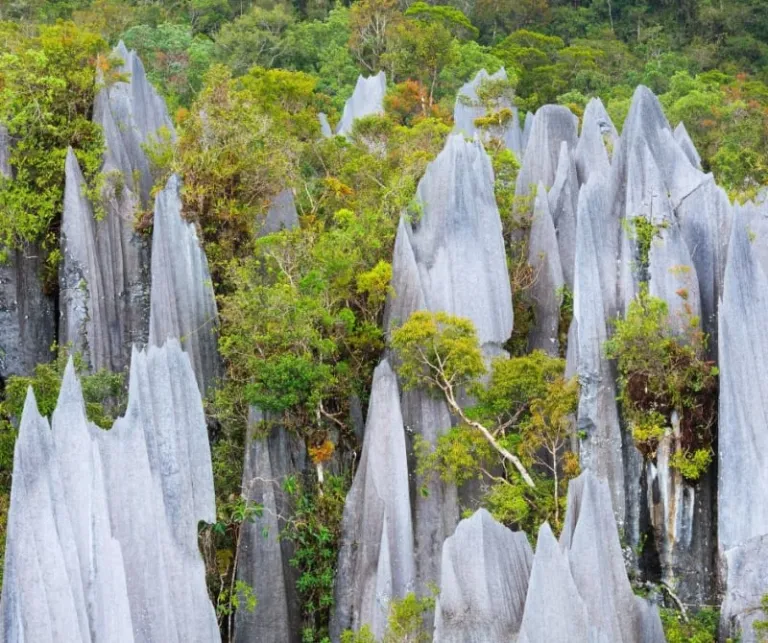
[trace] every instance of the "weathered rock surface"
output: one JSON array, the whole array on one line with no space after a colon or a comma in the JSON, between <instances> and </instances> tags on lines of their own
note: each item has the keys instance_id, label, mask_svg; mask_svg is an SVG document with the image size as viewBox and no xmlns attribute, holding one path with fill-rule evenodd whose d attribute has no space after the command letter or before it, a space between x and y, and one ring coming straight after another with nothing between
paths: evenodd
<instances>
[{"instance_id":1,"label":"weathered rock surface","mask_svg":"<svg viewBox=\"0 0 768 643\"><path fill-rule=\"evenodd\" d=\"M298 215L295 203L293 189L287 188L282 191L274 198L266 215L263 220L257 222L258 227L257 236L261 237L278 232L284 229L292 229L298 226Z\"/></svg>"},{"instance_id":2,"label":"weathered rock surface","mask_svg":"<svg viewBox=\"0 0 768 643\"><path fill-rule=\"evenodd\" d=\"M559 545L555 539L548 524L544 524L540 530L518 643L582 641L637 643L663 642L664 638L658 612L644 600L634 595L625 570L618 532L613 514L611 497L607 483L599 480L588 470L569 483L568 506Z\"/></svg>"},{"instance_id":3,"label":"weathered rock surface","mask_svg":"<svg viewBox=\"0 0 768 643\"><path fill-rule=\"evenodd\" d=\"M168 181L165 188L157 194L155 203L152 246L149 344L161 345L169 338L179 338L192 363L201 391L205 392L219 375L220 367L217 349L217 308L206 257L197 236L194 224L184 221L181 214L180 180L174 174Z\"/></svg>"},{"instance_id":4,"label":"weathered rock surface","mask_svg":"<svg viewBox=\"0 0 768 643\"><path fill-rule=\"evenodd\" d=\"M386 74L381 70L377 75L368 77L359 76L353 94L345 104L341 119L334 134L348 136L351 132L355 120L367 116L384 113L384 106L383 102L386 91Z\"/></svg>"},{"instance_id":5,"label":"weathered rock surface","mask_svg":"<svg viewBox=\"0 0 768 643\"><path fill-rule=\"evenodd\" d=\"M727 551L768 533L768 391L768 380L763 373L768 354L768 338L763 328L768 314L768 278L766 274L765 251L761 251L768 243L768 237L755 233L751 228L754 211L750 208L736 208L725 274L724 292L720 312L719 366L720 370L719 427L719 493L718 532L721 550ZM764 217L765 205L759 215Z\"/></svg>"},{"instance_id":6,"label":"weathered rock surface","mask_svg":"<svg viewBox=\"0 0 768 643\"><path fill-rule=\"evenodd\" d=\"M535 321L529 337L529 349L534 350L542 350L551 355L557 355L559 351L559 341L558 336L560 317L560 311L563 295L564 280L555 228L550 211L546 190L540 182L536 193L528 247L528 263L534 270L535 280L528 292L532 301Z\"/></svg>"},{"instance_id":7,"label":"weathered rock surface","mask_svg":"<svg viewBox=\"0 0 768 643\"><path fill-rule=\"evenodd\" d=\"M588 102L583 115L581 132L574 153L576 166L580 183L586 183L591 173L596 171L607 175L610 167L611 157L619 136L600 98L593 98Z\"/></svg>"},{"instance_id":8,"label":"weathered rock surface","mask_svg":"<svg viewBox=\"0 0 768 643\"><path fill-rule=\"evenodd\" d=\"M163 347L134 353L130 379L128 410L109 432L87 422L82 394L71 361L67 368L52 421L53 431L38 412L32 390L28 394L15 451L14 472L0 616L0 638L9 643L52 641L115 641L121 643L161 641L218 641L219 635L215 615L207 593L203 563L197 547L197 523L215 519L211 461L201 399L189 360L175 341Z\"/></svg>"},{"instance_id":9,"label":"weathered rock surface","mask_svg":"<svg viewBox=\"0 0 768 643\"><path fill-rule=\"evenodd\" d=\"M261 426L264 416L258 409L251 408L249 417L243 485L243 494L248 502L263 506L263 514L243 525L238 556L238 577L252 588L258 602L254 611L239 610L236 614L234 642L291 643L300 640L300 612L296 587L296 569L289 564L293 554L292 542L279 538L290 510L288 499L283 490L283 483L287 477L303 471L306 465L306 451L303 441L293 436L276 421L265 427Z\"/></svg>"},{"instance_id":10,"label":"weathered rock surface","mask_svg":"<svg viewBox=\"0 0 768 643\"><path fill-rule=\"evenodd\" d=\"M0 264L0 382L10 375L25 375L30 373L36 364L50 360L50 349L55 337L54 302L44 293L41 281L42 250L29 245L21 249L6 249L7 260ZM0 181L12 180L10 161L10 139L6 129L0 125Z\"/></svg>"},{"instance_id":11,"label":"weathered rock surface","mask_svg":"<svg viewBox=\"0 0 768 643\"><path fill-rule=\"evenodd\" d=\"M346 500L342 524L341 544L335 590L335 609L331 629L332 640L337 640L345 629L357 630L367 623L378 640L383 635L387 621L389 600L398 598L415 589L415 574L414 547L405 435L396 376L386 359L375 369L361 461Z\"/></svg>"},{"instance_id":12,"label":"weathered rock surface","mask_svg":"<svg viewBox=\"0 0 768 643\"><path fill-rule=\"evenodd\" d=\"M404 321L416 309L408 308L419 298L411 293L422 292L425 309L468 317L475 323L481 343L503 344L511 334L513 322L511 292L500 220L493 189L493 172L489 158L478 141L468 142L460 135L450 135L443 150L429 166L417 189L417 198L424 211L414 224L403 221L399 227L393 269L394 296L387 316L390 326L395 320Z\"/></svg>"},{"instance_id":13,"label":"weathered rock surface","mask_svg":"<svg viewBox=\"0 0 768 643\"><path fill-rule=\"evenodd\" d=\"M470 137L474 136L478 130L475 124L475 120L486 115L486 110L481 103L478 97L477 90L484 82L507 81L507 74L503 67L493 74L489 74L485 69L480 70L472 80L461 87L458 93L454 109L454 115L455 131L461 132ZM503 139L507 148L516 154L519 159L522 155L523 149L523 133L520 125L517 108L505 100L498 107L509 109L512 113L512 118L507 122L502 131L493 134Z\"/></svg>"},{"instance_id":14,"label":"weathered rock surface","mask_svg":"<svg viewBox=\"0 0 768 643\"><path fill-rule=\"evenodd\" d=\"M52 356L50 349L56 336L55 303L44 291L42 281L43 251L29 244L22 249L7 250L7 262L0 265L0 381L11 375L29 375L36 365L50 360Z\"/></svg>"},{"instance_id":15,"label":"weathered rock surface","mask_svg":"<svg viewBox=\"0 0 768 643\"><path fill-rule=\"evenodd\" d=\"M103 128L105 149L102 172L106 180L99 196L101 213L98 221L94 221L95 204L89 204L83 192L84 182L73 153L68 155L66 170L66 191L62 227L63 260L60 272L61 312L59 333L61 344L70 342L84 352L92 369L108 368L117 372L127 367L132 343L146 343L149 331L149 246L134 230L138 209L150 207L150 192L153 182L149 160L142 146L157 141L162 130L174 135L164 102L148 81L141 60L121 42L112 53L124 61L119 70L128 79L101 88L95 99L93 120Z\"/></svg>"},{"instance_id":16,"label":"weathered rock surface","mask_svg":"<svg viewBox=\"0 0 768 643\"><path fill-rule=\"evenodd\" d=\"M693 166L701 170L701 158L683 123L681 121L676 127L673 133L675 139Z\"/></svg>"},{"instance_id":17,"label":"weathered rock surface","mask_svg":"<svg viewBox=\"0 0 768 643\"><path fill-rule=\"evenodd\" d=\"M556 231L564 282L569 289L573 290L576 240L576 231L579 185L575 164L566 142L564 140L561 144L554 183L548 194L548 203Z\"/></svg>"},{"instance_id":18,"label":"weathered rock surface","mask_svg":"<svg viewBox=\"0 0 768 643\"><path fill-rule=\"evenodd\" d=\"M753 627L756 621L768 621L768 614L760 609L762 599L768 592L768 534L750 539L744 543L725 551L724 561L726 590L721 610L720 637L741 637L737 639L743 643L760 643L763 638L758 636Z\"/></svg>"},{"instance_id":19,"label":"weathered rock surface","mask_svg":"<svg viewBox=\"0 0 768 643\"><path fill-rule=\"evenodd\" d=\"M318 115L318 119L320 123L321 135L325 138L331 138L334 134L329 122L326 114L321 111Z\"/></svg>"},{"instance_id":20,"label":"weathered rock surface","mask_svg":"<svg viewBox=\"0 0 768 643\"><path fill-rule=\"evenodd\" d=\"M554 184L562 142L566 142L569 150L576 149L578 118L564 106L546 105L537 110L527 141L516 185L516 195L527 196L540 181L548 190Z\"/></svg>"},{"instance_id":21,"label":"weathered rock surface","mask_svg":"<svg viewBox=\"0 0 768 643\"><path fill-rule=\"evenodd\" d=\"M452 536L446 539L443 545L440 593L436 604L434 642L439 643L488 643L507 640L520 630L533 555L524 532L513 532L494 520L486 510L480 509L470 518L461 521Z\"/></svg>"},{"instance_id":22,"label":"weathered rock surface","mask_svg":"<svg viewBox=\"0 0 768 643\"><path fill-rule=\"evenodd\" d=\"M621 527L624 523L625 513L623 437L616 400L616 387L611 366L605 356L604 345L608 337L608 323L616 314L616 290L619 225L611 210L611 189L609 181L599 173L594 173L579 194L574 290L574 322L577 326L578 375L581 388L578 409L578 429L585 432L586 438L582 441L580 453L582 467L591 470L608 482L613 500L614 512Z\"/></svg>"}]
</instances>

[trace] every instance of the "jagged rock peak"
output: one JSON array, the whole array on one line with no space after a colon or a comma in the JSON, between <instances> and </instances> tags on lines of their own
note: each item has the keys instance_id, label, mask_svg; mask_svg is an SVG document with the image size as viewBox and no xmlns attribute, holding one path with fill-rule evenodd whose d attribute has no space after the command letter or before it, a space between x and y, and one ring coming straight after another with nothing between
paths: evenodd
<instances>
[{"instance_id":1,"label":"jagged rock peak","mask_svg":"<svg viewBox=\"0 0 768 643\"><path fill-rule=\"evenodd\" d=\"M335 133L339 135L347 136L351 133L355 119L371 115L384 113L384 98L386 91L386 74L381 71L374 76L365 77L359 76L352 96L346 101L341 119Z\"/></svg>"},{"instance_id":2,"label":"jagged rock peak","mask_svg":"<svg viewBox=\"0 0 768 643\"><path fill-rule=\"evenodd\" d=\"M107 432L87 421L82 393L72 363L68 364L52 420L53 431L39 413L31 388L27 395L14 456L14 470L5 558L5 575L0 606L0 639L8 643L115 641L119 643L162 641L190 641L204 643L220 640L215 615L206 591L204 566L197 547L197 522L215 520L211 461L202 404L189 361L176 341L134 355L127 413Z\"/></svg>"},{"instance_id":3,"label":"jagged rock peak","mask_svg":"<svg viewBox=\"0 0 768 643\"><path fill-rule=\"evenodd\" d=\"M564 106L554 105L545 105L537 111L525 146L525 150L516 186L516 194L523 196L528 195L539 182L543 183L546 189L551 188L554 183L559 158L561 142L566 141L569 150L576 149L578 120L574 114Z\"/></svg>"},{"instance_id":4,"label":"jagged rock peak","mask_svg":"<svg viewBox=\"0 0 768 643\"><path fill-rule=\"evenodd\" d=\"M573 290L573 279L575 256L577 215L579 186L575 162L567 143L563 141L560 147L558 162L554 183L548 194L549 207L557 234L557 239L564 280L569 289Z\"/></svg>"},{"instance_id":5,"label":"jagged rock peak","mask_svg":"<svg viewBox=\"0 0 768 643\"><path fill-rule=\"evenodd\" d=\"M617 200L617 206L624 210L620 213L630 216L639 204L632 202L631 193L637 190L645 181L644 166L644 147L648 148L648 157L652 158L660 173L665 191L673 207L676 207L703 182L705 175L691 164L691 162L673 136L672 131L656 96L647 87L640 85L635 91L632 101L612 163L613 167L617 174L617 186L625 185L627 194Z\"/></svg>"},{"instance_id":6,"label":"jagged rock peak","mask_svg":"<svg viewBox=\"0 0 768 643\"><path fill-rule=\"evenodd\" d=\"M485 509L479 509L471 517L461 521L453 534L443 543L440 593L436 605L434 643L491 643L507 640L520 630L533 557L533 553L524 532L513 532L494 520Z\"/></svg>"},{"instance_id":7,"label":"jagged rock peak","mask_svg":"<svg viewBox=\"0 0 768 643\"><path fill-rule=\"evenodd\" d=\"M149 337L150 344L161 345L169 338L180 339L191 360L201 390L206 391L220 373L216 333L218 324L216 303L206 257L197 236L194 224L184 221L181 212L180 180L173 174L163 189L156 196L153 227Z\"/></svg>"},{"instance_id":8,"label":"jagged rock peak","mask_svg":"<svg viewBox=\"0 0 768 643\"><path fill-rule=\"evenodd\" d=\"M494 195L494 178L490 160L479 141L467 141L460 133L449 136L443 150L428 167L417 188L417 199L422 207L421 216L412 224L403 219L398 230L393 267L394 295L391 299L387 319L387 325L404 322L417 305L433 311L443 311L470 318L476 326L481 343L503 344L511 334L513 323L511 288L507 269L501 222Z\"/></svg>"},{"instance_id":9,"label":"jagged rock peak","mask_svg":"<svg viewBox=\"0 0 768 643\"><path fill-rule=\"evenodd\" d=\"M345 629L357 630L367 623L378 640L386 628L389 600L403 597L415 588L415 565L405 433L396 376L385 358L375 369L361 458L352 486L346 499L341 529L342 533L335 590L335 608L331 628L332 640L337 640Z\"/></svg>"},{"instance_id":10,"label":"jagged rock peak","mask_svg":"<svg viewBox=\"0 0 768 643\"><path fill-rule=\"evenodd\" d=\"M600 98L592 98L588 103L583 114L581 133L575 151L575 161L580 183L586 183L592 171L599 171L607 174L612 154L619 136Z\"/></svg>"},{"instance_id":11,"label":"jagged rock peak","mask_svg":"<svg viewBox=\"0 0 768 643\"><path fill-rule=\"evenodd\" d=\"M679 122L673 133L675 139L694 167L701 170L701 158L683 122Z\"/></svg>"},{"instance_id":12,"label":"jagged rock peak","mask_svg":"<svg viewBox=\"0 0 768 643\"><path fill-rule=\"evenodd\" d=\"M535 322L529 336L529 349L534 350L542 350L551 355L559 355L559 340L558 336L564 280L555 228L550 210L546 190L541 182L536 192L528 249L528 263L534 270L535 280L529 291L533 306Z\"/></svg>"},{"instance_id":13,"label":"jagged rock peak","mask_svg":"<svg viewBox=\"0 0 768 643\"><path fill-rule=\"evenodd\" d=\"M69 149L65 165L65 195L61 230L62 262L59 273L59 297L61 316L59 323L59 340L62 345L69 343L86 357L87 363L94 369L124 370L128 363L132 343L146 341L148 305L144 244L132 228L132 211L127 212L111 200L106 206L107 211L101 220L96 220L94 211L85 193L85 182L74 153Z\"/></svg>"},{"instance_id":14,"label":"jagged rock peak","mask_svg":"<svg viewBox=\"0 0 768 643\"><path fill-rule=\"evenodd\" d=\"M481 69L472 80L461 87L457 95L454 110L454 120L455 126L454 131L463 133L468 136L473 136L477 130L475 121L486 114L486 110L479 102L477 91L481 84L487 81L507 81L506 71L503 67L493 74L489 74L485 69ZM514 152L519 158L523 150L523 133L520 126L517 108L511 104L507 103L502 106L509 108L512 112L512 118L504 128L502 135L508 149Z\"/></svg>"},{"instance_id":15,"label":"jagged rock peak","mask_svg":"<svg viewBox=\"0 0 768 643\"><path fill-rule=\"evenodd\" d=\"M150 203L150 193L153 182L148 159L142 146L157 140L161 129L166 129L172 139L175 135L172 122L168 114L165 102L148 81L142 62L135 52L126 48L121 40L113 51L113 55L123 61L118 71L129 78L101 88L95 99L93 120L103 127L105 143L104 171L108 173L116 170L122 173L124 183L141 201L145 207Z\"/></svg>"},{"instance_id":16,"label":"jagged rock peak","mask_svg":"<svg viewBox=\"0 0 768 643\"><path fill-rule=\"evenodd\" d=\"M519 643L586 641L608 641L620 643L663 643L664 637L658 611L633 593L626 573L608 487L605 481L600 481L588 470L569 483L568 506L559 545L546 522L540 529L520 634Z\"/></svg>"}]
</instances>

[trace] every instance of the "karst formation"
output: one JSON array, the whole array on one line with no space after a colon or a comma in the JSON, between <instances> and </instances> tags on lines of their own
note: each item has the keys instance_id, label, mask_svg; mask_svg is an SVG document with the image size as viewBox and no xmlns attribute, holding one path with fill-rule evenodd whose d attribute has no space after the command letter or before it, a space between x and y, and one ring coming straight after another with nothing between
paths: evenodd
<instances>
[{"instance_id":1,"label":"karst formation","mask_svg":"<svg viewBox=\"0 0 768 643\"><path fill-rule=\"evenodd\" d=\"M175 143L173 119L136 53L120 42L112 54L123 61L115 82L99 82L91 116L103 133L102 181L94 190L72 146L65 154L57 287L43 282L40 247L12 248L0 268L0 381L32 375L36 364L49 361L53 342L79 355L87 375L106 369L127 374L127 405L109 430L88 420L88 398L70 357L50 417L42 416L33 385L17 418L0 606L0 640L4 643L185 643L196 642L279 643L304 641L301 600L308 590L296 562L305 543L284 536L297 520L293 488L308 476L350 475L339 505L338 541L328 561L333 573L328 633L333 643L361 633L390 642L391 607L411 595L434 599L417 619L435 643L655 643L665 641L659 605L720 606L719 639L756 643L768 588L768 299L768 200L733 202L705 167L684 123L671 124L651 89L637 85L622 126L616 127L601 99L591 98L579 115L564 105L545 105L524 114L507 95L490 105L483 88L508 81L508 71L480 71L457 91L452 124L441 134L440 147L413 180L414 198L398 204L392 225L384 292L368 323L382 329L364 391L347 397L343 409L322 406L292 422L282 412L292 400L269 398L269 388L292 376L304 378L292 396L313 395L315 382L301 364L282 362L251 380L228 380L224 360L243 347L220 333L248 312L219 306L217 278L243 279L256 310L275 303L259 286L277 274L303 295L315 292L326 275L310 271L295 282L286 248L296 230L324 228L306 184L288 175L244 224L234 206L226 214L254 238L242 254L266 257L248 272L223 261L214 226L186 215L209 195L184 191L196 177L154 167L149 148L162 139ZM481 506L481 484L425 472L416 451L435 450L446 433L466 422L455 409L473 409L478 391L461 388L455 405L438 391L406 383L390 339L419 310L470 319L484 365L513 360L510 337L520 332L527 350L564 358L566 375L578 379L578 400L568 428L568 446L578 457L560 524L545 522L529 534ZM691 333L707 334L706 360L719 382L711 463L699 477L685 476L675 461L691 430L675 409L665 410L652 450L637 444L622 399L623 375L605 345L644 296L665 302L672 336L684 346ZM232 407L243 416L242 449L227 453L245 507L259 508L235 525L217 508L211 445L229 429L208 412L224 385L240 393ZM311 119L312 145L354 146L355 120L384 115L389 71L360 76L333 129L318 103ZM197 538L209 525L220 529L230 548L227 612L209 590L220 559L207 566ZM510 151L517 160L513 214L529 213L528 225L510 229L511 214L501 209L491 146ZM508 249L520 243L530 278L521 307ZM286 296L277 324L311 327L291 306L314 313L307 299ZM15 141L0 124L0 175L14 182L9 156ZM363 188L333 183L326 166L329 200ZM295 343L307 354L322 354L326 344L309 337ZM346 318L327 315L312 322L325 331L342 327ZM367 141L366 152L386 166L387 146ZM300 431L324 420L334 428L320 439ZM339 207L336 223L351 230L354 213ZM507 461L487 472L488 476L517 475ZM352 235L338 254L364 253ZM495 109L506 117L490 129L482 123ZM231 603L246 586L256 601ZM344 276L364 292L363 275ZM349 374L338 367L334 386ZM349 414L354 436L343 432Z\"/></svg>"}]
</instances>

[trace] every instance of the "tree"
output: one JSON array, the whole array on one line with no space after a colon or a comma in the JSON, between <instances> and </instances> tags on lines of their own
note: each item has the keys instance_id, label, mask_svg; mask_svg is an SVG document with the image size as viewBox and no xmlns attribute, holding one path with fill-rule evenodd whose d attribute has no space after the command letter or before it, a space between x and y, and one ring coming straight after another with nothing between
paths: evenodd
<instances>
[{"instance_id":1,"label":"tree","mask_svg":"<svg viewBox=\"0 0 768 643\"><path fill-rule=\"evenodd\" d=\"M372 73L377 73L381 67L381 58L387 50L389 37L392 31L402 20L402 15L398 10L396 0L362 0L352 6L350 16L350 32L349 49L360 65Z\"/></svg>"},{"instance_id":2,"label":"tree","mask_svg":"<svg viewBox=\"0 0 768 643\"><path fill-rule=\"evenodd\" d=\"M42 243L47 251L53 251L58 245L56 226L62 211L64 178L64 161L69 145L74 149L87 180L92 183L99 172L102 160L102 136L99 127L90 120L96 90L96 67L100 67L109 81L110 62L104 55L107 43L97 34L81 30L71 22L42 27L36 35L29 36L14 25L0 22L0 34L6 48L0 56L0 123L6 127L11 139L10 163L14 179L0 182L0 248L20 247L27 243ZM54 276L58 256L54 252L51 262Z\"/></svg>"},{"instance_id":3,"label":"tree","mask_svg":"<svg viewBox=\"0 0 768 643\"><path fill-rule=\"evenodd\" d=\"M271 9L265 9L256 5L246 14L223 26L215 38L215 55L218 60L228 65L234 76L244 75L252 66L258 65L266 68L275 67L285 48L285 35L288 29L294 22L293 16L285 6L278 4Z\"/></svg>"},{"instance_id":4,"label":"tree","mask_svg":"<svg viewBox=\"0 0 768 643\"><path fill-rule=\"evenodd\" d=\"M421 387L438 392L460 424L441 435L434 448L418 440L419 474L439 473L442 478L459 484L480 475L492 484L484 500L498 520L519 525L529 518L532 509L536 520L550 520L559 528L564 482L578 473L578 463L568 447L578 394L576 381L563 379L564 361L537 351L524 357L494 359L488 375L474 327L469 320L439 312L417 311L391 335L391 343L398 356L398 372L405 388ZM475 406L463 408L457 399L466 392L476 400ZM514 468L519 478L506 475L506 464ZM534 465L549 472L549 478L530 468ZM494 473L500 466L503 474Z\"/></svg>"}]
</instances>

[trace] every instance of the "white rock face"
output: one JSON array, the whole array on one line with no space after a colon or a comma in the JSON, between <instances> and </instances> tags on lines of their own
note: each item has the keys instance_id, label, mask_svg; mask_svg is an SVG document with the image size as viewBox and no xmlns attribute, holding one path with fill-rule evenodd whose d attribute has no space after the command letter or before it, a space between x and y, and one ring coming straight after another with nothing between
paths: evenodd
<instances>
[{"instance_id":1,"label":"white rock face","mask_svg":"<svg viewBox=\"0 0 768 643\"><path fill-rule=\"evenodd\" d=\"M288 188L279 193L273 200L267 213L263 220L257 222L258 229L257 234L259 237L278 232L284 229L292 229L298 226L298 215L295 203L294 195L292 189Z\"/></svg>"},{"instance_id":2,"label":"white rock face","mask_svg":"<svg viewBox=\"0 0 768 643\"><path fill-rule=\"evenodd\" d=\"M580 183L586 183L591 173L597 171L605 174L609 171L612 153L619 137L617 132L600 98L593 98L588 103L584 112L581 133L575 151L575 161Z\"/></svg>"},{"instance_id":3,"label":"white rock face","mask_svg":"<svg viewBox=\"0 0 768 643\"><path fill-rule=\"evenodd\" d=\"M675 139L694 167L701 170L701 158L683 123L681 121L675 129L673 133Z\"/></svg>"},{"instance_id":4,"label":"white rock face","mask_svg":"<svg viewBox=\"0 0 768 643\"><path fill-rule=\"evenodd\" d=\"M536 275L534 284L529 291L533 306L534 316L536 321L529 337L529 349L534 350L542 350L551 355L557 355L559 348L558 334L560 317L560 308L563 296L562 291L565 284L555 228L550 210L546 191L543 184L539 184L534 203L534 210L530 233L528 263L533 269Z\"/></svg>"},{"instance_id":5,"label":"white rock face","mask_svg":"<svg viewBox=\"0 0 768 643\"><path fill-rule=\"evenodd\" d=\"M577 129L578 121L575 115L563 106L545 105L537 111L526 142L525 151L517 179L516 194L520 196L528 195L540 181L548 190L554 185L562 141L566 142L569 150L575 149L577 140ZM528 119L526 119L526 129L528 126Z\"/></svg>"},{"instance_id":6,"label":"white rock face","mask_svg":"<svg viewBox=\"0 0 768 643\"><path fill-rule=\"evenodd\" d=\"M657 609L634 595L626 573L608 485L586 471L569 483L567 511L559 544L555 539L547 523L540 529L518 643L586 641L628 643L661 643L665 641Z\"/></svg>"},{"instance_id":7,"label":"white rock face","mask_svg":"<svg viewBox=\"0 0 768 643\"><path fill-rule=\"evenodd\" d=\"M566 142L562 141L560 149L557 168L554 183L548 194L548 203L556 231L558 247L565 285L573 291L573 286L575 259L577 216L579 185L575 164Z\"/></svg>"},{"instance_id":8,"label":"white rock face","mask_svg":"<svg viewBox=\"0 0 768 643\"><path fill-rule=\"evenodd\" d=\"M62 227L63 260L60 272L60 307L59 340L61 344L71 343L85 354L91 369L124 370L128 364L133 343L147 343L149 330L149 245L135 230L138 209L150 207L150 192L153 181L149 161L142 146L157 140L163 128L173 139L174 131L163 100L147 80L142 64L135 52L127 50L121 41L112 53L124 61L119 71L129 77L126 81L102 87L95 98L93 120L104 129L105 149L102 171L106 180L100 195L100 220L93 221L96 209L83 195L84 180L73 154L68 154L66 169L66 188Z\"/></svg>"},{"instance_id":9,"label":"white rock face","mask_svg":"<svg viewBox=\"0 0 768 643\"><path fill-rule=\"evenodd\" d=\"M129 643L162 641L207 643L220 640L216 618L206 590L204 569L197 545L197 521L214 521L215 515L211 462L202 404L189 360L175 341L162 347L134 353L130 379L128 410L109 432L87 422L82 394L71 361L67 368L50 429L47 421L39 415L32 390L28 393L14 456L14 472L0 616L0 639L12 643L115 641Z\"/></svg>"},{"instance_id":10,"label":"white rock face","mask_svg":"<svg viewBox=\"0 0 768 643\"><path fill-rule=\"evenodd\" d=\"M410 307L419 299L414 293L421 292L425 309L445 312L470 318L476 326L481 344L503 344L510 336L513 324L512 300L500 219L493 191L494 178L489 158L478 141L468 142L460 135L450 135L443 150L429 166L417 189L417 199L424 209L418 221L412 224L404 220L399 226L393 269L395 293L387 317L388 326L405 321L416 308Z\"/></svg>"},{"instance_id":11,"label":"white rock face","mask_svg":"<svg viewBox=\"0 0 768 643\"><path fill-rule=\"evenodd\" d=\"M353 94L346 102L341 119L334 134L338 135L349 136L355 120L367 116L384 113L384 98L386 91L386 74L381 70L377 75L368 77L359 76ZM321 119L321 128L324 123Z\"/></svg>"},{"instance_id":12,"label":"white rock face","mask_svg":"<svg viewBox=\"0 0 768 643\"><path fill-rule=\"evenodd\" d=\"M494 520L486 510L480 509L470 518L461 521L452 536L446 539L443 545L440 593L436 605L434 643L492 643L505 640L519 631L524 609L533 554L524 532L513 532Z\"/></svg>"},{"instance_id":13,"label":"white rock face","mask_svg":"<svg viewBox=\"0 0 768 643\"><path fill-rule=\"evenodd\" d=\"M160 346L169 338L179 339L191 360L201 391L205 392L220 374L220 367L217 349L217 334L218 324L216 303L206 257L197 236L194 224L184 220L181 213L180 180L173 174L164 189L157 194L154 211L149 328L149 343Z\"/></svg>"},{"instance_id":14,"label":"white rock face","mask_svg":"<svg viewBox=\"0 0 768 643\"><path fill-rule=\"evenodd\" d=\"M389 601L394 598L401 598L414 589L416 573L405 436L396 377L386 359L375 369L362 455L353 484L347 496L342 523L342 533L335 593L335 610L330 634L335 641L345 629L357 630L367 623L378 640L383 635L387 624Z\"/></svg>"}]
</instances>

